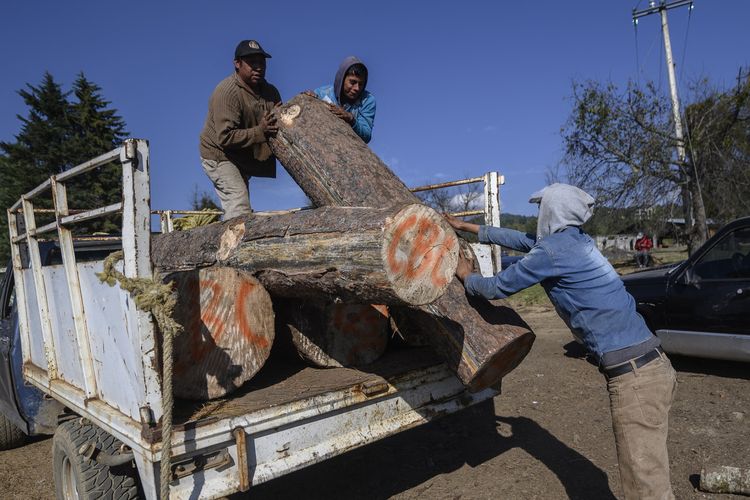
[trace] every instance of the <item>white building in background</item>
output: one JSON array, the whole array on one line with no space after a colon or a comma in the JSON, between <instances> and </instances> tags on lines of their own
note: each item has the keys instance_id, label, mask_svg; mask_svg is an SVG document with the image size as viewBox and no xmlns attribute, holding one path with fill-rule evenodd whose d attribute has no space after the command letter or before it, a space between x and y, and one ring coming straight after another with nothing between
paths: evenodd
<instances>
[{"instance_id":1,"label":"white building in background","mask_svg":"<svg viewBox=\"0 0 750 500\"><path fill-rule=\"evenodd\" d=\"M631 251L633 250L636 238L635 235L624 235L595 236L595 240L596 244L599 250L612 249L616 248L620 250Z\"/></svg>"},{"instance_id":2,"label":"white building in background","mask_svg":"<svg viewBox=\"0 0 750 500\"><path fill-rule=\"evenodd\" d=\"M593 237L599 250L612 249L616 248L616 249L628 251L634 251L635 243L637 238L635 234L620 234L616 235L600 236ZM650 235L655 249L657 246L657 235Z\"/></svg>"}]
</instances>

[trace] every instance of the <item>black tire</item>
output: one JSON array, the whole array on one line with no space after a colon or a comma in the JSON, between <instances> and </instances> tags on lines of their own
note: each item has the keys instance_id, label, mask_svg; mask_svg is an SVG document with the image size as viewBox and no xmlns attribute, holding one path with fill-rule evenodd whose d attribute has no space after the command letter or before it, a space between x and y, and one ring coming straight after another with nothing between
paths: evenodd
<instances>
[{"instance_id":1,"label":"black tire","mask_svg":"<svg viewBox=\"0 0 750 500\"><path fill-rule=\"evenodd\" d=\"M110 467L84 457L78 451L85 443L94 443L101 452L109 454L117 454L122 443L115 438L84 419L77 418L63 423L57 427L53 440L53 468L56 498L60 500L79 499L89 500L100 499L126 500L143 498L140 491L137 471L132 462L114 467Z\"/></svg>"},{"instance_id":2,"label":"black tire","mask_svg":"<svg viewBox=\"0 0 750 500\"><path fill-rule=\"evenodd\" d=\"M0 451L14 448L23 445L26 441L27 437L25 433L5 416L4 414L0 413Z\"/></svg>"}]
</instances>

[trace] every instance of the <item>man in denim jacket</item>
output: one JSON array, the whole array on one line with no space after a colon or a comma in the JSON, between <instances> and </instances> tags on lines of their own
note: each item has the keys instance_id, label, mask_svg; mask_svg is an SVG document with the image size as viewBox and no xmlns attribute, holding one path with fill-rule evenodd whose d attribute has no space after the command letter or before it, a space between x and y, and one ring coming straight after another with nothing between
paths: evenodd
<instances>
[{"instance_id":1,"label":"man in denim jacket","mask_svg":"<svg viewBox=\"0 0 750 500\"><path fill-rule=\"evenodd\" d=\"M449 215L445 217L455 229L477 234L481 243L491 243L527 253L522 259L493 277L484 277L472 272L472 262L462 255L456 273L469 294L491 299L504 298L540 282L558 313L570 328L573 334L596 359L607 381L622 486L626 499L674 499L671 489L667 449L668 415L676 385L675 372L661 348L659 339L650 332L641 316L636 312L634 299L627 293L619 276L597 248L594 242L580 227L591 217L594 198L578 188L563 184L553 184L532 195L530 202L539 203L537 235L532 235L513 230L467 223Z\"/></svg>"}]
</instances>

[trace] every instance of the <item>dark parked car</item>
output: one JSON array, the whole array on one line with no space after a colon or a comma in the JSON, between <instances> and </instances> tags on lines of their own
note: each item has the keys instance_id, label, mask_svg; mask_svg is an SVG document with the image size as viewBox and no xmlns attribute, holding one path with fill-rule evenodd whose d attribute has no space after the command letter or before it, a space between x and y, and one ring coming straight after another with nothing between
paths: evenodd
<instances>
[{"instance_id":1,"label":"dark parked car","mask_svg":"<svg viewBox=\"0 0 750 500\"><path fill-rule=\"evenodd\" d=\"M636 300L637 308L653 332L660 337L665 351L681 355L740 361L750 361L750 216L733 221L723 227L698 250L686 260L680 263L634 273L622 277L625 286Z\"/></svg>"}]
</instances>

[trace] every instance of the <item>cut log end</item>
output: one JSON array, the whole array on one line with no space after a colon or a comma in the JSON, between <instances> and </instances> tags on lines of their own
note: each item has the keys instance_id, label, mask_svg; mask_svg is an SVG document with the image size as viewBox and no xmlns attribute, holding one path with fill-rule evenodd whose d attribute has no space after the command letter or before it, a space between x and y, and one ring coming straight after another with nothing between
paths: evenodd
<instances>
[{"instance_id":1,"label":"cut log end","mask_svg":"<svg viewBox=\"0 0 750 500\"><path fill-rule=\"evenodd\" d=\"M262 367L269 355L275 334L273 309L270 296L258 281L248 273L237 269L222 267L212 267L195 271L175 273L165 279L174 282L179 298L175 311L176 320L183 326L184 331L175 339L174 356L174 392L177 397L196 400L204 400L226 395L247 381Z\"/></svg>"},{"instance_id":2,"label":"cut log end","mask_svg":"<svg viewBox=\"0 0 750 500\"><path fill-rule=\"evenodd\" d=\"M427 206L414 204L407 206L392 218L385 226L382 251L386 274L396 294L406 303L417 305L429 304L442 295L453 278L458 262L459 245L455 233L441 216Z\"/></svg>"},{"instance_id":3,"label":"cut log end","mask_svg":"<svg viewBox=\"0 0 750 500\"><path fill-rule=\"evenodd\" d=\"M468 374L464 377L472 376L471 380L467 386L469 392L476 392L495 385L501 381L503 377L516 368L525 357L529 351L535 339L534 333L526 332L521 334L503 347L493 352L491 356L483 362L482 366L473 374Z\"/></svg>"}]
</instances>

